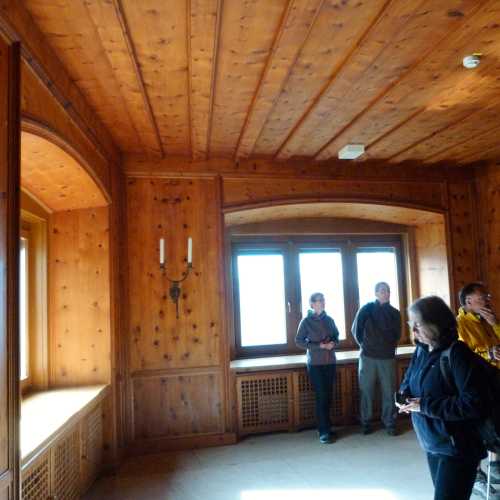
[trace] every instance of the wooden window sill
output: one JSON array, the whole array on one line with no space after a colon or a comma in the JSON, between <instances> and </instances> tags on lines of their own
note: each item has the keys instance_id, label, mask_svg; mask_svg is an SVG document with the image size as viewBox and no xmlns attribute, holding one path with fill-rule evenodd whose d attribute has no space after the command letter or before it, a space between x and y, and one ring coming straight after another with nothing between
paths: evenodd
<instances>
[{"instance_id":1,"label":"wooden window sill","mask_svg":"<svg viewBox=\"0 0 500 500\"><path fill-rule=\"evenodd\" d=\"M108 384L91 386L55 389L31 393L22 399L21 408L20 435L21 439L21 453L22 467L28 465L30 461L46 449L68 429L77 422L93 407L105 398L109 390Z\"/></svg>"},{"instance_id":2,"label":"wooden window sill","mask_svg":"<svg viewBox=\"0 0 500 500\"><path fill-rule=\"evenodd\" d=\"M302 368L306 366L306 357L304 353L300 355L293 355L253 358L243 359L231 361L230 368L234 373L249 373L263 371L282 370L296 368ZM348 364L357 363L359 356L359 350L354 350L350 351L336 351L337 364ZM415 349L414 345L398 347L396 353L397 358L411 357Z\"/></svg>"}]
</instances>

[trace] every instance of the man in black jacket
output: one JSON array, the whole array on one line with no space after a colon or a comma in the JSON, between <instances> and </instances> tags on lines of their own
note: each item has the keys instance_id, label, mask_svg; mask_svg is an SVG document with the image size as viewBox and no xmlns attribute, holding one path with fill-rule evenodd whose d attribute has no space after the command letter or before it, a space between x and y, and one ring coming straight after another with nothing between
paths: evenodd
<instances>
[{"instance_id":1,"label":"man in black jacket","mask_svg":"<svg viewBox=\"0 0 500 500\"><path fill-rule=\"evenodd\" d=\"M378 378L381 391L382 401L382 421L389 435L396 435L395 420L396 416L393 398L395 386L395 353L397 344L401 336L401 316L398 310L390 305L390 286L384 282L378 282L375 287L376 300L365 305L358 311L352 327L352 333L360 347L360 355L358 368L360 397L360 418L364 434L369 434L371 430L373 399L376 381Z\"/></svg>"}]
</instances>

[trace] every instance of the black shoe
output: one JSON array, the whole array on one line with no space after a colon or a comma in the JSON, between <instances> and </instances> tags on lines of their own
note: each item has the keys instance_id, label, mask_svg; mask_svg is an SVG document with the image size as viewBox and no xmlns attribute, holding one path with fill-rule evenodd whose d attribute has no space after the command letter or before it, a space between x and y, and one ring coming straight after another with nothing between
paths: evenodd
<instances>
[{"instance_id":1,"label":"black shoe","mask_svg":"<svg viewBox=\"0 0 500 500\"><path fill-rule=\"evenodd\" d=\"M333 439L337 439L338 437L338 435L336 431L335 430L331 430L330 433L330 438Z\"/></svg>"},{"instance_id":2,"label":"black shoe","mask_svg":"<svg viewBox=\"0 0 500 500\"><path fill-rule=\"evenodd\" d=\"M387 434L390 436L397 436L397 432L395 427L388 427L387 429L386 427Z\"/></svg>"},{"instance_id":3,"label":"black shoe","mask_svg":"<svg viewBox=\"0 0 500 500\"><path fill-rule=\"evenodd\" d=\"M362 434L364 435L368 435L372 433L373 431L371 425L367 424L362 426Z\"/></svg>"},{"instance_id":4,"label":"black shoe","mask_svg":"<svg viewBox=\"0 0 500 500\"><path fill-rule=\"evenodd\" d=\"M321 444L327 444L331 443L331 436L329 433L325 433L320 435L319 440Z\"/></svg>"}]
</instances>

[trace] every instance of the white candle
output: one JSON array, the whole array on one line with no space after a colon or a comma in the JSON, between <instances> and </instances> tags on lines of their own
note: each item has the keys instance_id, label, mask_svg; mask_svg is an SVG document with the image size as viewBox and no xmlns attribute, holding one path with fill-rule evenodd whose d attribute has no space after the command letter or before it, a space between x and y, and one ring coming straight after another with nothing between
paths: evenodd
<instances>
[{"instance_id":1,"label":"white candle","mask_svg":"<svg viewBox=\"0 0 500 500\"><path fill-rule=\"evenodd\" d=\"M192 264L192 239L190 236L188 239L188 254L187 261L188 259L188 264Z\"/></svg>"},{"instance_id":2,"label":"white candle","mask_svg":"<svg viewBox=\"0 0 500 500\"><path fill-rule=\"evenodd\" d=\"M159 241L160 247L159 245L160 253L160 265L162 265L163 267L165 260L165 253L164 240L162 237Z\"/></svg>"}]
</instances>

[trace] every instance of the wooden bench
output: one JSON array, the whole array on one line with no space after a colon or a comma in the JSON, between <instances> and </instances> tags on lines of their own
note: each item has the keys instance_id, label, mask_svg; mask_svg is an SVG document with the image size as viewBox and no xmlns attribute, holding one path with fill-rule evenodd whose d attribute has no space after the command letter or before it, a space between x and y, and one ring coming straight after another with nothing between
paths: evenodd
<instances>
[{"instance_id":1,"label":"wooden bench","mask_svg":"<svg viewBox=\"0 0 500 500\"><path fill-rule=\"evenodd\" d=\"M102 466L103 434L103 402L109 392L109 385L49 390L31 394L22 401L20 430L22 462L21 466L22 496L23 500L61 499L70 500L80 498L81 494L88 489L98 476Z\"/></svg>"}]
</instances>

